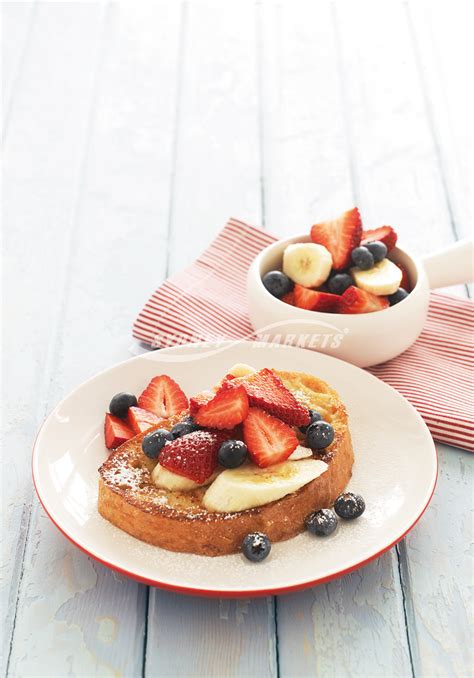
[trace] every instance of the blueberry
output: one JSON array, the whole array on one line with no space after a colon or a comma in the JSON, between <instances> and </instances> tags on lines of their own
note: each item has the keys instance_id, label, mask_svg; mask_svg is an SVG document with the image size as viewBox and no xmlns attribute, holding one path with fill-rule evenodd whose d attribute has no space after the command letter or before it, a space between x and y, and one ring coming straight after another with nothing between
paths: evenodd
<instances>
[{"instance_id":1,"label":"blueberry","mask_svg":"<svg viewBox=\"0 0 474 678\"><path fill-rule=\"evenodd\" d=\"M407 297L409 294L405 289L400 287L396 292L388 296L388 298L390 305L391 306L395 305Z\"/></svg>"},{"instance_id":2,"label":"blueberry","mask_svg":"<svg viewBox=\"0 0 474 678\"><path fill-rule=\"evenodd\" d=\"M365 246L369 251L372 255L375 263L382 261L386 256L388 251L386 245L382 242L378 241L374 241L365 245Z\"/></svg>"},{"instance_id":3,"label":"blueberry","mask_svg":"<svg viewBox=\"0 0 474 678\"><path fill-rule=\"evenodd\" d=\"M109 406L109 410L111 414L120 418L124 419L127 415L129 408L133 406L137 406L137 400L136 396L125 392L122 392L115 395L112 399Z\"/></svg>"},{"instance_id":4,"label":"blueberry","mask_svg":"<svg viewBox=\"0 0 474 678\"><path fill-rule=\"evenodd\" d=\"M165 429L157 429L147 434L146 434L142 440L142 450L146 456L152 459L156 459L165 444L174 440L174 437L171 432Z\"/></svg>"},{"instance_id":5,"label":"blueberry","mask_svg":"<svg viewBox=\"0 0 474 678\"><path fill-rule=\"evenodd\" d=\"M321 536L327 536L334 532L337 526L337 519L335 513L329 509L322 509L308 515L305 520L305 526L310 533Z\"/></svg>"},{"instance_id":6,"label":"blueberry","mask_svg":"<svg viewBox=\"0 0 474 678\"><path fill-rule=\"evenodd\" d=\"M175 439L179 438L192 432L197 430L196 426L193 422L187 421L181 421L171 428L171 433Z\"/></svg>"},{"instance_id":7,"label":"blueberry","mask_svg":"<svg viewBox=\"0 0 474 678\"><path fill-rule=\"evenodd\" d=\"M302 433L306 433L307 430L310 425L314 423L322 420L322 415L318 412L316 410L310 409L309 410L310 421L308 425L300 427L300 429L299 429Z\"/></svg>"},{"instance_id":8,"label":"blueberry","mask_svg":"<svg viewBox=\"0 0 474 678\"><path fill-rule=\"evenodd\" d=\"M365 509L365 501L361 496L350 492L345 492L337 498L334 504L334 509L338 516L345 519L354 519L362 515Z\"/></svg>"},{"instance_id":9,"label":"blueberry","mask_svg":"<svg viewBox=\"0 0 474 678\"><path fill-rule=\"evenodd\" d=\"M374 266L374 258L371 252L365 246L361 246L352 250L352 254L351 255L353 263L358 267L363 270L368 270Z\"/></svg>"},{"instance_id":10,"label":"blueberry","mask_svg":"<svg viewBox=\"0 0 474 678\"><path fill-rule=\"evenodd\" d=\"M269 539L264 533L257 532L247 534L242 543L241 549L244 556L250 561L257 562L264 560L269 555L271 548L271 544Z\"/></svg>"},{"instance_id":11,"label":"blueberry","mask_svg":"<svg viewBox=\"0 0 474 678\"><path fill-rule=\"evenodd\" d=\"M263 284L269 293L278 298L281 298L293 289L293 282L281 271L274 270L269 272L263 276L262 281Z\"/></svg>"},{"instance_id":12,"label":"blueberry","mask_svg":"<svg viewBox=\"0 0 474 678\"><path fill-rule=\"evenodd\" d=\"M226 468L232 469L241 466L247 457L247 447L245 443L239 440L228 440L221 444L218 454L218 460L220 464Z\"/></svg>"},{"instance_id":13,"label":"blueberry","mask_svg":"<svg viewBox=\"0 0 474 678\"><path fill-rule=\"evenodd\" d=\"M190 415L188 415L178 423L184 423L188 424L191 428L191 432L194 431L200 430L201 427L195 422L194 418Z\"/></svg>"},{"instance_id":14,"label":"blueberry","mask_svg":"<svg viewBox=\"0 0 474 678\"><path fill-rule=\"evenodd\" d=\"M312 449L322 449L328 447L332 442L334 438L334 430L330 423L322 421L317 421L309 426L306 432L306 441L308 446Z\"/></svg>"},{"instance_id":15,"label":"blueberry","mask_svg":"<svg viewBox=\"0 0 474 678\"><path fill-rule=\"evenodd\" d=\"M352 277L348 274L343 273L339 273L330 278L328 282L328 288L329 292L333 294L342 295L348 287L352 285L353 283Z\"/></svg>"}]
</instances>

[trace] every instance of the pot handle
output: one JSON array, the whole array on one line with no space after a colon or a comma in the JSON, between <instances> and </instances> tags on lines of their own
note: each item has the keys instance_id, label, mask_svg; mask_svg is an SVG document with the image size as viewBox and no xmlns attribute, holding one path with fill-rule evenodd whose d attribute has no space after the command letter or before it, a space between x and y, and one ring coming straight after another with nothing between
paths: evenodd
<instances>
[{"instance_id":1,"label":"pot handle","mask_svg":"<svg viewBox=\"0 0 474 678\"><path fill-rule=\"evenodd\" d=\"M464 239L449 246L422 259L423 264L427 275L430 288L433 289L471 282L474 282L474 243L473 239Z\"/></svg>"}]
</instances>

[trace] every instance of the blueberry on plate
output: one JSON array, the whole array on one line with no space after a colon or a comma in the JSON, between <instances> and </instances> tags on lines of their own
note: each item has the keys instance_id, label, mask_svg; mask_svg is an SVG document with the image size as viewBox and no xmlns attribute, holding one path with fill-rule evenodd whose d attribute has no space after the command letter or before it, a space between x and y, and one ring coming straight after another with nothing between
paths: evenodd
<instances>
[{"instance_id":1,"label":"blueberry on plate","mask_svg":"<svg viewBox=\"0 0 474 678\"><path fill-rule=\"evenodd\" d=\"M230 469L239 467L243 464L247 457L247 446L243 441L230 439L222 443L218 453L218 462L224 467Z\"/></svg>"},{"instance_id":2,"label":"blueberry on plate","mask_svg":"<svg viewBox=\"0 0 474 678\"><path fill-rule=\"evenodd\" d=\"M323 449L329 446L332 442L334 438L334 430L331 424L323 421L317 421L309 426L306 432L306 441L308 446L312 449Z\"/></svg>"},{"instance_id":3,"label":"blueberry on plate","mask_svg":"<svg viewBox=\"0 0 474 678\"><path fill-rule=\"evenodd\" d=\"M342 295L353 283L352 277L348 274L344 273L338 273L329 279L328 284L328 288L329 292L333 294Z\"/></svg>"},{"instance_id":4,"label":"blueberry on plate","mask_svg":"<svg viewBox=\"0 0 474 678\"><path fill-rule=\"evenodd\" d=\"M146 434L142 440L142 449L144 454L151 459L156 459L161 451L165 444L174 440L174 438L171 432L165 429L157 429L147 434Z\"/></svg>"},{"instance_id":5,"label":"blueberry on plate","mask_svg":"<svg viewBox=\"0 0 474 678\"><path fill-rule=\"evenodd\" d=\"M374 241L366 244L365 246L369 251L372 255L375 263L382 261L386 257L387 253L387 246L383 242L379 241Z\"/></svg>"},{"instance_id":6,"label":"blueberry on plate","mask_svg":"<svg viewBox=\"0 0 474 678\"><path fill-rule=\"evenodd\" d=\"M322 415L317 411L313 409L309 409L309 411L310 421L308 425L300 427L300 429L301 433L305 434L309 426L312 424L322 420Z\"/></svg>"},{"instance_id":7,"label":"blueberry on plate","mask_svg":"<svg viewBox=\"0 0 474 678\"><path fill-rule=\"evenodd\" d=\"M269 293L278 298L282 298L286 294L290 292L293 288L293 283L290 278L280 271L275 270L267 273L262 277L262 282Z\"/></svg>"},{"instance_id":8,"label":"blueberry on plate","mask_svg":"<svg viewBox=\"0 0 474 678\"><path fill-rule=\"evenodd\" d=\"M192 421L187 420L183 420L174 425L171 430L171 433L175 439L179 438L190 433L194 431L198 428L196 424Z\"/></svg>"},{"instance_id":9,"label":"blueberry on plate","mask_svg":"<svg viewBox=\"0 0 474 678\"><path fill-rule=\"evenodd\" d=\"M334 504L334 509L338 516L345 519L355 519L362 515L365 509L365 501L360 495L349 492L345 492L337 498Z\"/></svg>"},{"instance_id":10,"label":"blueberry on plate","mask_svg":"<svg viewBox=\"0 0 474 678\"><path fill-rule=\"evenodd\" d=\"M321 510L313 512L306 517L305 522L306 529L312 534L320 536L327 536L333 533L337 526L337 519L335 513L329 509L321 509Z\"/></svg>"},{"instance_id":11,"label":"blueberry on plate","mask_svg":"<svg viewBox=\"0 0 474 678\"><path fill-rule=\"evenodd\" d=\"M366 246L361 246L352 250L351 256L353 264L358 267L362 270L368 270L374 266L374 258L372 254Z\"/></svg>"},{"instance_id":12,"label":"blueberry on plate","mask_svg":"<svg viewBox=\"0 0 474 678\"><path fill-rule=\"evenodd\" d=\"M396 292L388 296L388 300L391 306L395 305L407 297L409 294L404 288L400 287Z\"/></svg>"},{"instance_id":13,"label":"blueberry on plate","mask_svg":"<svg viewBox=\"0 0 474 678\"><path fill-rule=\"evenodd\" d=\"M269 555L271 548L271 543L268 537L264 533L254 532L246 535L242 543L241 549L244 556L249 560L253 562L259 562L265 559Z\"/></svg>"},{"instance_id":14,"label":"blueberry on plate","mask_svg":"<svg viewBox=\"0 0 474 678\"><path fill-rule=\"evenodd\" d=\"M130 407L137 407L137 400L136 396L125 392L120 392L113 397L110 403L109 408L109 412L113 415L123 419L127 416L128 411Z\"/></svg>"}]
</instances>

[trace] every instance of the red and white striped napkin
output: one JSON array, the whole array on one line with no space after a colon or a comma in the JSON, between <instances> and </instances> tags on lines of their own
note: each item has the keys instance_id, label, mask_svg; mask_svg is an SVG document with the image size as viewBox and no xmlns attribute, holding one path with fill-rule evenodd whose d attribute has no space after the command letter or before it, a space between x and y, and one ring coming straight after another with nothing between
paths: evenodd
<instances>
[{"instance_id":1,"label":"red and white striped napkin","mask_svg":"<svg viewBox=\"0 0 474 678\"><path fill-rule=\"evenodd\" d=\"M277 239L268 233L232 218L209 247L196 261L182 272L165 281L152 295L134 323L133 336L153 348L161 348L187 342L221 339L255 338L247 314L245 289L247 269L258 252ZM432 292L427 322L423 332L412 347L396 358L370 369L372 373L395 388L409 400L422 416L436 440L474 451L474 410L472 393L474 357L474 322L473 305L471 301Z\"/></svg>"}]
</instances>

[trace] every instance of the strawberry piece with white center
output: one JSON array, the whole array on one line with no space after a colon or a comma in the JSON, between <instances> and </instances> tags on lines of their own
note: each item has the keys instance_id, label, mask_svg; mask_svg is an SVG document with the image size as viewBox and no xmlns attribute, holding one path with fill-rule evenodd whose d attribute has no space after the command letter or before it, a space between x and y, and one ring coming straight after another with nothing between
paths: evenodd
<instances>
[{"instance_id":1,"label":"strawberry piece with white center","mask_svg":"<svg viewBox=\"0 0 474 678\"><path fill-rule=\"evenodd\" d=\"M348 314L368 313L382 310L389 307L389 303L387 298L382 296L378 296L354 286L350 286L341 297L339 313Z\"/></svg>"},{"instance_id":2,"label":"strawberry piece with white center","mask_svg":"<svg viewBox=\"0 0 474 678\"><path fill-rule=\"evenodd\" d=\"M139 407L132 407L129 408L127 419L128 424L133 430L135 434L143 433L157 424L161 419L153 413Z\"/></svg>"},{"instance_id":3,"label":"strawberry piece with white center","mask_svg":"<svg viewBox=\"0 0 474 678\"><path fill-rule=\"evenodd\" d=\"M339 295L309 289L299 285L295 285L294 290L294 299L296 307L308 310L324 312L337 312L340 298Z\"/></svg>"},{"instance_id":4,"label":"strawberry piece with white center","mask_svg":"<svg viewBox=\"0 0 474 678\"><path fill-rule=\"evenodd\" d=\"M243 386L239 385L234 385L234 381L224 381L219 389L212 399L200 406L194 416L195 421L198 425L216 429L231 429L242 422L248 414L249 404L247 394Z\"/></svg>"},{"instance_id":5,"label":"strawberry piece with white center","mask_svg":"<svg viewBox=\"0 0 474 678\"><path fill-rule=\"evenodd\" d=\"M218 464L218 452L221 445L228 437L227 433L212 431L195 431L165 445L160 454L159 464L173 473L190 479L197 483L204 483L214 472Z\"/></svg>"},{"instance_id":6,"label":"strawberry piece with white center","mask_svg":"<svg viewBox=\"0 0 474 678\"><path fill-rule=\"evenodd\" d=\"M134 431L121 419L109 413L106 413L105 418L104 430L106 447L109 449L115 449L130 439L135 435Z\"/></svg>"},{"instance_id":7,"label":"strawberry piece with white center","mask_svg":"<svg viewBox=\"0 0 474 678\"><path fill-rule=\"evenodd\" d=\"M153 378L138 399L138 406L153 413L160 418L167 418L186 410L188 406L188 401L186 396L177 383L167 375L160 375Z\"/></svg>"},{"instance_id":8,"label":"strawberry piece with white center","mask_svg":"<svg viewBox=\"0 0 474 678\"><path fill-rule=\"evenodd\" d=\"M266 411L290 425L297 426L305 426L309 424L310 418L308 409L299 403L293 394L283 383L279 376L274 373L271 369L265 368L239 380L247 393L250 406L260 408Z\"/></svg>"},{"instance_id":9,"label":"strawberry piece with white center","mask_svg":"<svg viewBox=\"0 0 474 678\"><path fill-rule=\"evenodd\" d=\"M358 208L353 208L335 219L313 225L311 229L311 238L313 242L324 246L328 249L332 256L334 270L341 270L347 267L351 264L351 255L352 251L355 247L359 246L362 234L362 224Z\"/></svg>"},{"instance_id":10,"label":"strawberry piece with white center","mask_svg":"<svg viewBox=\"0 0 474 678\"><path fill-rule=\"evenodd\" d=\"M254 463L263 468L286 460L298 446L299 442L295 432L292 428L280 420L261 409L252 407L249 411L248 415L243 424L244 440L247 446L249 455Z\"/></svg>"},{"instance_id":11,"label":"strawberry piece with white center","mask_svg":"<svg viewBox=\"0 0 474 678\"><path fill-rule=\"evenodd\" d=\"M365 245L370 242L379 241L385 244L388 252L394 248L397 242L397 234L391 226L383 226L370 230L366 230L362 232L361 245Z\"/></svg>"}]
</instances>

